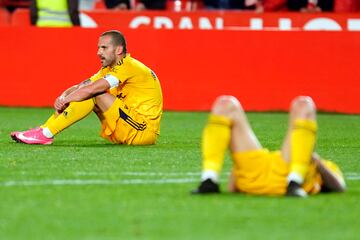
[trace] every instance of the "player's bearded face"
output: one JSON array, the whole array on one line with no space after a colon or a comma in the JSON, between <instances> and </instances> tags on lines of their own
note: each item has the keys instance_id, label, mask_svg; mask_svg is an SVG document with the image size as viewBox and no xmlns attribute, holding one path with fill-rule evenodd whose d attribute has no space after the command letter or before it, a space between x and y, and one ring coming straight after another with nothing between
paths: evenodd
<instances>
[{"instance_id":1,"label":"player's bearded face","mask_svg":"<svg viewBox=\"0 0 360 240\"><path fill-rule=\"evenodd\" d=\"M113 67L116 63L117 62L116 47L112 44L111 37L107 36L102 36L104 37L100 37L98 44L98 48L97 55L99 56L102 66L105 67L109 66Z\"/></svg>"}]
</instances>

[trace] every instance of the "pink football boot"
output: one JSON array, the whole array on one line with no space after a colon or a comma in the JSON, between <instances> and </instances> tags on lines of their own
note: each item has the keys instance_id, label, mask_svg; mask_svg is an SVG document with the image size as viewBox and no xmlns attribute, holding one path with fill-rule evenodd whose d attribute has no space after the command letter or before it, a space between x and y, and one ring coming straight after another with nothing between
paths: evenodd
<instances>
[{"instance_id":1,"label":"pink football boot","mask_svg":"<svg viewBox=\"0 0 360 240\"><path fill-rule=\"evenodd\" d=\"M53 140L53 138L47 138L43 133L43 129L39 127L25 131L21 132L13 132L10 134L12 139L16 141L16 142L28 144L34 144L47 145L52 144Z\"/></svg>"}]
</instances>

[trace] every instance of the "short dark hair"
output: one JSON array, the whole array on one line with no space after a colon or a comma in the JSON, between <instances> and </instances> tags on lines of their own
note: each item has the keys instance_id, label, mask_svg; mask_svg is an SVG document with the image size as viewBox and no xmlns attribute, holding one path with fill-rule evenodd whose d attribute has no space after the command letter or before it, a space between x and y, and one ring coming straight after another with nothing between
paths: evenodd
<instances>
[{"instance_id":1,"label":"short dark hair","mask_svg":"<svg viewBox=\"0 0 360 240\"><path fill-rule=\"evenodd\" d=\"M103 32L101 35L101 37L106 36L110 36L112 40L112 43L116 46L123 46L123 54L125 54L127 53L127 49L126 42L124 35L119 31L115 30L108 30L110 31Z\"/></svg>"}]
</instances>

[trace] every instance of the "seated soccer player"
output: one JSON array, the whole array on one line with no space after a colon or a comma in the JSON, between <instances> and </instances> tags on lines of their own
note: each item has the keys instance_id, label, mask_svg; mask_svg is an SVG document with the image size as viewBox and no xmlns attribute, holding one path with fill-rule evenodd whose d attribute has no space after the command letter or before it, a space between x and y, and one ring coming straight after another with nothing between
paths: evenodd
<instances>
[{"instance_id":1,"label":"seated soccer player","mask_svg":"<svg viewBox=\"0 0 360 240\"><path fill-rule=\"evenodd\" d=\"M245 114L238 100L231 96L220 96L213 104L212 111L207 124L203 132L202 147L203 160L201 182L198 188L192 192L196 194L219 193L219 177L223 164L225 152L230 148L233 162L233 167L229 183L229 191L234 192L239 192L257 195L283 195L301 197L326 191L341 192L345 190L345 182L341 172L337 165L331 161L321 160L314 151L317 129L315 102L309 97L301 96L294 99L291 106L288 130L281 151L270 152L262 147L250 126Z\"/></svg>"},{"instance_id":2,"label":"seated soccer player","mask_svg":"<svg viewBox=\"0 0 360 240\"><path fill-rule=\"evenodd\" d=\"M11 136L15 141L28 144L51 144L53 141L53 137L66 128L85 117L94 110L100 120L102 125L101 136L109 140L114 143L123 144L141 145L154 144L159 136L160 130L160 121L162 113L162 95L160 83L154 72L146 66L137 60L133 58L127 53L126 42L124 36L120 32L114 30L103 33L99 38L97 54L101 60L102 68L93 76L89 79L64 91L55 101L54 105L56 112L41 126L27 131L11 133Z\"/></svg>"}]
</instances>

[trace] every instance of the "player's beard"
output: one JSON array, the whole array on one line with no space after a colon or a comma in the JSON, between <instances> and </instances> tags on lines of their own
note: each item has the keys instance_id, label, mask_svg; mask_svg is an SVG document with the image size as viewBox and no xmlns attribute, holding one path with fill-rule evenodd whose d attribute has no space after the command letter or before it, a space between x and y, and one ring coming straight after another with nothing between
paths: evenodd
<instances>
[{"instance_id":1,"label":"player's beard","mask_svg":"<svg viewBox=\"0 0 360 240\"><path fill-rule=\"evenodd\" d=\"M110 55L112 56L106 57L101 57L101 62L103 67L109 67L107 66L113 67L116 63L116 55L114 54Z\"/></svg>"}]
</instances>

